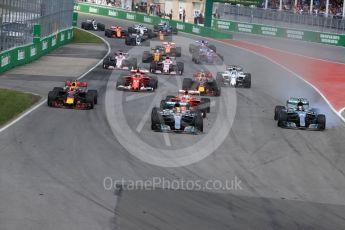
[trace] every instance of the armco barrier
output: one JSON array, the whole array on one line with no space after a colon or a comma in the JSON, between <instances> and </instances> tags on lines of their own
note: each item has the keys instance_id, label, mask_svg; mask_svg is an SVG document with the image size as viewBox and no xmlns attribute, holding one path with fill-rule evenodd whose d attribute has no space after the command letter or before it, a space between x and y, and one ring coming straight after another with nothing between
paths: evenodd
<instances>
[{"instance_id":1,"label":"armco barrier","mask_svg":"<svg viewBox=\"0 0 345 230\"><path fill-rule=\"evenodd\" d=\"M35 60L57 48L69 42L73 37L73 29L72 27L60 31L56 33L41 39L37 39L37 37L33 39L33 43L13 48L9 50L4 51L0 53L0 73L4 72L16 66L26 64Z\"/></svg>"},{"instance_id":2,"label":"armco barrier","mask_svg":"<svg viewBox=\"0 0 345 230\"><path fill-rule=\"evenodd\" d=\"M220 30L228 30L234 32L242 32L260 35L270 36L284 38L320 43L341 46L345 46L345 35L341 34L335 34L318 32L284 28L257 24L244 23L240 22L232 21L217 20L213 20L213 28Z\"/></svg>"},{"instance_id":3,"label":"armco barrier","mask_svg":"<svg viewBox=\"0 0 345 230\"><path fill-rule=\"evenodd\" d=\"M75 11L94 14L104 16L122 19L128 20L141 23L153 24L157 24L163 22L169 22L170 26L177 27L179 31L188 33L195 34L206 37L224 39L228 39L232 38L232 35L228 33L224 33L213 29L189 23L185 23L178 21L173 20L165 19L155 16L149 16L144 14L120 10L121 9L111 7L95 5L86 3L77 3L75 6Z\"/></svg>"}]
</instances>

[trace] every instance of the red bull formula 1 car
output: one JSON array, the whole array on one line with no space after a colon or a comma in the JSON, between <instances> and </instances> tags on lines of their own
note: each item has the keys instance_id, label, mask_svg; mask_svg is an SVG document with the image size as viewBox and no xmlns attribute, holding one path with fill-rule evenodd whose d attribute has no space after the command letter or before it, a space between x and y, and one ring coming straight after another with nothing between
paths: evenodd
<instances>
[{"instance_id":1,"label":"red bull formula 1 car","mask_svg":"<svg viewBox=\"0 0 345 230\"><path fill-rule=\"evenodd\" d=\"M193 74L193 78L184 78L182 84L182 89L185 90L193 90L199 92L201 96L202 95L215 96L220 96L221 92L221 88L217 82L213 77L212 73L203 71L200 71Z\"/></svg>"},{"instance_id":2,"label":"red bull formula 1 car","mask_svg":"<svg viewBox=\"0 0 345 230\"><path fill-rule=\"evenodd\" d=\"M116 88L119 90L132 91L138 92L139 91L155 91L158 87L158 79L152 76L149 76L142 72L138 70L134 70L130 75L123 76L118 79L116 84Z\"/></svg>"},{"instance_id":3,"label":"red bull formula 1 car","mask_svg":"<svg viewBox=\"0 0 345 230\"><path fill-rule=\"evenodd\" d=\"M73 81L65 81L65 87L56 87L48 93L48 98L47 103L49 107L63 108L86 109L93 109L95 104L97 104L97 97L98 95L97 90L87 90L87 82L80 82L75 80Z\"/></svg>"}]
</instances>

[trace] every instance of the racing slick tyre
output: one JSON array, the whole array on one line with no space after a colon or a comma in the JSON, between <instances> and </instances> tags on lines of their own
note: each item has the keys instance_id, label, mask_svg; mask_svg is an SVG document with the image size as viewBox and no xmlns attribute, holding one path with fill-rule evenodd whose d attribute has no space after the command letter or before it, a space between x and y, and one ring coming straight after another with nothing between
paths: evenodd
<instances>
[{"instance_id":1,"label":"racing slick tyre","mask_svg":"<svg viewBox=\"0 0 345 230\"><path fill-rule=\"evenodd\" d=\"M53 102L57 99L58 95L58 91L50 91L48 94L47 104L50 108L51 107L53 106Z\"/></svg>"},{"instance_id":2,"label":"racing slick tyre","mask_svg":"<svg viewBox=\"0 0 345 230\"><path fill-rule=\"evenodd\" d=\"M194 127L201 132L203 132L203 120L202 113L199 111L194 118Z\"/></svg>"},{"instance_id":3,"label":"racing slick tyre","mask_svg":"<svg viewBox=\"0 0 345 230\"><path fill-rule=\"evenodd\" d=\"M281 111L285 109L285 106L281 106L279 105L275 107L274 120L278 120L279 114Z\"/></svg>"},{"instance_id":4,"label":"racing slick tyre","mask_svg":"<svg viewBox=\"0 0 345 230\"><path fill-rule=\"evenodd\" d=\"M158 110L155 106L152 110L151 115L151 129L154 131L160 131L160 128L159 128L161 124L161 118L158 112Z\"/></svg>"},{"instance_id":5,"label":"racing slick tyre","mask_svg":"<svg viewBox=\"0 0 345 230\"><path fill-rule=\"evenodd\" d=\"M244 87L247 88L251 88L251 75L252 74L249 73L245 74L245 83Z\"/></svg>"},{"instance_id":6,"label":"racing slick tyre","mask_svg":"<svg viewBox=\"0 0 345 230\"><path fill-rule=\"evenodd\" d=\"M178 33L178 32L177 28L172 28L172 34L177 35Z\"/></svg>"},{"instance_id":7,"label":"racing slick tyre","mask_svg":"<svg viewBox=\"0 0 345 230\"><path fill-rule=\"evenodd\" d=\"M153 90L154 92L156 88L157 90L158 86L158 80L156 79L152 79L154 78L150 79L148 86L149 84L149 88L150 86Z\"/></svg>"},{"instance_id":8,"label":"racing slick tyre","mask_svg":"<svg viewBox=\"0 0 345 230\"><path fill-rule=\"evenodd\" d=\"M98 102L98 94L97 90L88 90L88 92L86 93L93 95L94 100L94 104L97 104Z\"/></svg>"},{"instance_id":9,"label":"racing slick tyre","mask_svg":"<svg viewBox=\"0 0 345 230\"><path fill-rule=\"evenodd\" d=\"M105 29L105 25L101 23L97 23L97 29L100 31L104 31Z\"/></svg>"},{"instance_id":10,"label":"racing slick tyre","mask_svg":"<svg viewBox=\"0 0 345 230\"><path fill-rule=\"evenodd\" d=\"M53 90L54 91L58 92L62 92L63 90L63 88L61 87L54 87Z\"/></svg>"},{"instance_id":11,"label":"racing slick tyre","mask_svg":"<svg viewBox=\"0 0 345 230\"><path fill-rule=\"evenodd\" d=\"M216 51L217 51L215 46L213 45L209 45L208 48L212 50L216 53Z\"/></svg>"},{"instance_id":12,"label":"racing slick tyre","mask_svg":"<svg viewBox=\"0 0 345 230\"><path fill-rule=\"evenodd\" d=\"M206 109L206 112L209 113L210 113L210 107L211 103L210 98L203 98L199 99L201 100L201 106Z\"/></svg>"},{"instance_id":13,"label":"racing slick tyre","mask_svg":"<svg viewBox=\"0 0 345 230\"><path fill-rule=\"evenodd\" d=\"M172 99L173 98L175 98L175 96L171 95L166 96L166 99L164 100L168 101Z\"/></svg>"},{"instance_id":14,"label":"racing slick tyre","mask_svg":"<svg viewBox=\"0 0 345 230\"><path fill-rule=\"evenodd\" d=\"M155 73L157 69L157 63L156 62L152 62L151 64L150 62L150 66L149 70L151 73Z\"/></svg>"},{"instance_id":15,"label":"racing slick tyre","mask_svg":"<svg viewBox=\"0 0 345 230\"><path fill-rule=\"evenodd\" d=\"M177 74L182 75L183 75L184 69L184 63L180 62L177 62Z\"/></svg>"},{"instance_id":16,"label":"racing slick tyre","mask_svg":"<svg viewBox=\"0 0 345 230\"><path fill-rule=\"evenodd\" d=\"M176 57L181 57L182 56L182 52L181 47L177 47L173 49L175 50L172 52L174 52Z\"/></svg>"},{"instance_id":17,"label":"racing slick tyre","mask_svg":"<svg viewBox=\"0 0 345 230\"><path fill-rule=\"evenodd\" d=\"M168 100L161 100L160 105L160 109L162 110L167 109L166 101Z\"/></svg>"},{"instance_id":18,"label":"racing slick tyre","mask_svg":"<svg viewBox=\"0 0 345 230\"><path fill-rule=\"evenodd\" d=\"M149 51L145 51L143 52L142 61L144 63L150 63L152 60L152 55Z\"/></svg>"},{"instance_id":19,"label":"racing slick tyre","mask_svg":"<svg viewBox=\"0 0 345 230\"><path fill-rule=\"evenodd\" d=\"M125 85L126 81L123 77L119 78L118 77L116 84L116 89L121 90L121 89L117 88L122 85L123 87Z\"/></svg>"},{"instance_id":20,"label":"racing slick tyre","mask_svg":"<svg viewBox=\"0 0 345 230\"><path fill-rule=\"evenodd\" d=\"M192 53L195 51L196 47L194 44L190 44L189 47L189 52Z\"/></svg>"},{"instance_id":21,"label":"racing slick tyre","mask_svg":"<svg viewBox=\"0 0 345 230\"><path fill-rule=\"evenodd\" d=\"M125 40L125 45L131 46L135 45L135 41L131 38L130 37L126 37Z\"/></svg>"},{"instance_id":22,"label":"racing slick tyre","mask_svg":"<svg viewBox=\"0 0 345 230\"><path fill-rule=\"evenodd\" d=\"M128 67L130 69L137 69L137 59L135 58L130 58L132 59L124 60L124 61L122 65L124 67Z\"/></svg>"},{"instance_id":23,"label":"racing slick tyre","mask_svg":"<svg viewBox=\"0 0 345 230\"><path fill-rule=\"evenodd\" d=\"M182 84L182 89L185 90L190 90L192 88L193 80L189 78L184 78Z\"/></svg>"},{"instance_id":24,"label":"racing slick tyre","mask_svg":"<svg viewBox=\"0 0 345 230\"><path fill-rule=\"evenodd\" d=\"M279 115L278 116L278 121L277 123L278 127L283 127L285 126L285 122L287 122L288 116L287 112L285 111L280 111Z\"/></svg>"},{"instance_id":25,"label":"racing slick tyre","mask_svg":"<svg viewBox=\"0 0 345 230\"><path fill-rule=\"evenodd\" d=\"M89 108L92 109L94 108L94 99L95 101L94 94L92 93L86 93L85 100L86 103L89 104Z\"/></svg>"},{"instance_id":26,"label":"racing slick tyre","mask_svg":"<svg viewBox=\"0 0 345 230\"><path fill-rule=\"evenodd\" d=\"M221 88L217 81L213 81L210 86L210 90L213 91L213 95L216 96L220 96L221 94Z\"/></svg>"},{"instance_id":27,"label":"racing slick tyre","mask_svg":"<svg viewBox=\"0 0 345 230\"><path fill-rule=\"evenodd\" d=\"M137 32L133 27L128 27L128 32L129 34L133 34Z\"/></svg>"},{"instance_id":28,"label":"racing slick tyre","mask_svg":"<svg viewBox=\"0 0 345 230\"><path fill-rule=\"evenodd\" d=\"M82 22L81 27L83 29L87 30L87 23L86 22Z\"/></svg>"},{"instance_id":29,"label":"racing slick tyre","mask_svg":"<svg viewBox=\"0 0 345 230\"><path fill-rule=\"evenodd\" d=\"M192 61L196 64L200 64L201 62L199 58L200 57L195 57L193 54Z\"/></svg>"},{"instance_id":30,"label":"racing slick tyre","mask_svg":"<svg viewBox=\"0 0 345 230\"><path fill-rule=\"evenodd\" d=\"M317 115L317 119L318 129L321 130L325 130L326 126L326 116L323 114L319 114Z\"/></svg>"},{"instance_id":31,"label":"racing slick tyre","mask_svg":"<svg viewBox=\"0 0 345 230\"><path fill-rule=\"evenodd\" d=\"M222 72L217 72L216 79L217 83L219 87L223 87L224 86Z\"/></svg>"},{"instance_id":32,"label":"racing slick tyre","mask_svg":"<svg viewBox=\"0 0 345 230\"><path fill-rule=\"evenodd\" d=\"M147 35L149 39L156 37L156 34L150 29L147 30Z\"/></svg>"},{"instance_id":33,"label":"racing slick tyre","mask_svg":"<svg viewBox=\"0 0 345 230\"><path fill-rule=\"evenodd\" d=\"M112 31L110 29L106 29L105 32L105 36L107 37L111 37L112 35Z\"/></svg>"}]
</instances>

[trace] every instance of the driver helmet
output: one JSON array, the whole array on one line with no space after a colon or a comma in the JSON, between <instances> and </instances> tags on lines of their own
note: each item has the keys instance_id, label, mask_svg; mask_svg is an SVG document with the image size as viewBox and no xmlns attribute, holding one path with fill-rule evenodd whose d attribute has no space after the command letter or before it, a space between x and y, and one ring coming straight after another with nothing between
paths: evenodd
<instances>
[{"instance_id":1,"label":"driver helmet","mask_svg":"<svg viewBox=\"0 0 345 230\"><path fill-rule=\"evenodd\" d=\"M185 90L184 93L183 97L182 95L183 99L185 99L185 100L190 98L189 93L188 95L188 90Z\"/></svg>"},{"instance_id":2,"label":"driver helmet","mask_svg":"<svg viewBox=\"0 0 345 230\"><path fill-rule=\"evenodd\" d=\"M304 107L303 102L299 101L301 102L298 102L297 106L297 110L300 111L304 111Z\"/></svg>"}]
</instances>

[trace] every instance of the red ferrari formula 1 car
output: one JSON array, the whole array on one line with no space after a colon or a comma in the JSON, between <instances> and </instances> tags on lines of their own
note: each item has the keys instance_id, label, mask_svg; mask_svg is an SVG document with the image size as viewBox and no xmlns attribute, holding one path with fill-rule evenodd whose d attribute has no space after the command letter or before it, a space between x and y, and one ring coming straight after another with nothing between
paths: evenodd
<instances>
[{"instance_id":1,"label":"red ferrari formula 1 car","mask_svg":"<svg viewBox=\"0 0 345 230\"><path fill-rule=\"evenodd\" d=\"M54 89L48 93L48 98L47 103L49 107L65 108L84 109L93 109L95 104L97 104L97 97L98 95L97 90L87 90L87 82L80 82L75 80L73 81L65 81L65 87L54 87Z\"/></svg>"},{"instance_id":2,"label":"red ferrari formula 1 car","mask_svg":"<svg viewBox=\"0 0 345 230\"><path fill-rule=\"evenodd\" d=\"M105 31L105 35L106 37L115 38L125 38L129 35L128 31L124 30L123 29L121 26L113 26L109 29L106 29Z\"/></svg>"},{"instance_id":3,"label":"red ferrari formula 1 car","mask_svg":"<svg viewBox=\"0 0 345 230\"><path fill-rule=\"evenodd\" d=\"M182 84L182 89L185 90L193 90L198 91L201 95L216 96L220 96L221 92L221 88L213 77L212 73L203 71L200 71L193 74L193 79L191 78L184 78Z\"/></svg>"},{"instance_id":4,"label":"red ferrari formula 1 car","mask_svg":"<svg viewBox=\"0 0 345 230\"><path fill-rule=\"evenodd\" d=\"M134 70L130 75L124 76L119 78L116 84L116 88L119 90L136 91L155 91L156 88L157 90L158 84L158 79L155 77L146 75L142 72L138 70Z\"/></svg>"},{"instance_id":5,"label":"red ferrari formula 1 car","mask_svg":"<svg viewBox=\"0 0 345 230\"><path fill-rule=\"evenodd\" d=\"M180 90L178 95L176 96L170 95L166 96L166 100L161 100L160 108L163 109L167 109L171 106L174 106L176 102L177 103L183 104L187 104L190 109L194 110L198 110L202 112L202 115L204 119L209 112L210 114L210 99L201 97L202 98L195 97L195 95L200 95L198 91L196 91Z\"/></svg>"}]
</instances>

